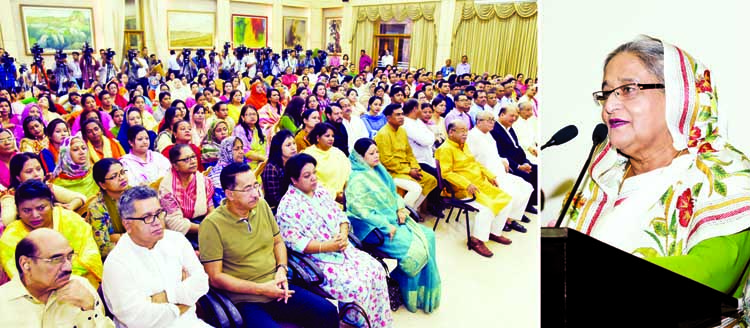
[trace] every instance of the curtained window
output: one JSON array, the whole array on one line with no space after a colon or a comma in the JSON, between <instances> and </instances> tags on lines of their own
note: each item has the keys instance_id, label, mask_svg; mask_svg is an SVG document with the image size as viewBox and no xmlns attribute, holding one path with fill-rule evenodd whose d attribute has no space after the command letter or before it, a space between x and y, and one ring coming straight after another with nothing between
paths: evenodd
<instances>
[{"instance_id":1,"label":"curtained window","mask_svg":"<svg viewBox=\"0 0 750 328\"><path fill-rule=\"evenodd\" d=\"M124 23L125 27L124 34L123 55L125 55L128 50L134 49L140 52L145 45L144 40L142 5L141 0L125 0L124 15Z\"/></svg>"},{"instance_id":2,"label":"curtained window","mask_svg":"<svg viewBox=\"0 0 750 328\"><path fill-rule=\"evenodd\" d=\"M394 19L387 22L380 22L374 37L375 41L375 47L377 56L377 67L384 67L389 63L400 68L408 68L411 48L411 42L412 24L411 20L407 19L403 21L397 21Z\"/></svg>"}]
</instances>

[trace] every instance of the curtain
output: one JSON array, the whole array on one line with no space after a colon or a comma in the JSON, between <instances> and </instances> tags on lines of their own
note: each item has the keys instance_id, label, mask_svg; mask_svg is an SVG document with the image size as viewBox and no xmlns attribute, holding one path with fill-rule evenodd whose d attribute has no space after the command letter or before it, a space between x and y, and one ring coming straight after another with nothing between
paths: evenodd
<instances>
[{"instance_id":1,"label":"curtain","mask_svg":"<svg viewBox=\"0 0 750 328\"><path fill-rule=\"evenodd\" d=\"M472 68L472 72L480 74L485 72L502 75L522 73L528 77L537 77L537 8L536 3L513 3L481 5L476 5L472 2L463 2L463 6L457 5L458 10L455 18L451 56L452 61L458 65L463 55L467 55Z\"/></svg>"},{"instance_id":2,"label":"curtain","mask_svg":"<svg viewBox=\"0 0 750 328\"><path fill-rule=\"evenodd\" d=\"M144 36L144 42L153 53L157 54L158 58L168 58L168 39L166 35L166 9L165 4L160 0L141 0L145 35Z\"/></svg>"},{"instance_id":3,"label":"curtain","mask_svg":"<svg viewBox=\"0 0 750 328\"><path fill-rule=\"evenodd\" d=\"M114 35L114 49L117 51L121 51L124 46L124 35L125 23L124 19L125 5L125 0L112 0L110 3L112 15L111 17L112 19L110 23L112 27ZM121 58L127 58L125 54L121 54Z\"/></svg>"},{"instance_id":4,"label":"curtain","mask_svg":"<svg viewBox=\"0 0 750 328\"><path fill-rule=\"evenodd\" d=\"M358 63L361 49L369 50L373 47L375 23L379 21L388 21L392 20L401 21L408 19L413 22L410 44L410 54L409 66L417 68L424 67L431 69L434 64L435 51L437 46L435 14L437 3L425 3L421 4L402 4L354 7L355 18L352 27L352 51L351 58L353 63ZM378 54L369 54L376 62Z\"/></svg>"}]
</instances>

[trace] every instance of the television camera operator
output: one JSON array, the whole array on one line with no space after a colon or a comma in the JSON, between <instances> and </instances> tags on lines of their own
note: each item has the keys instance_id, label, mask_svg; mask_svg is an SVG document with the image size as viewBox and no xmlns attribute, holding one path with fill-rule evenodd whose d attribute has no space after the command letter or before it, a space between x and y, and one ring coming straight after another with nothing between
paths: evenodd
<instances>
[{"instance_id":1,"label":"television camera operator","mask_svg":"<svg viewBox=\"0 0 750 328\"><path fill-rule=\"evenodd\" d=\"M108 48L102 52L102 64L99 71L99 82L103 85L110 81L111 79L115 78L120 71L117 65L114 64L114 58L117 53L110 48Z\"/></svg>"},{"instance_id":2,"label":"television camera operator","mask_svg":"<svg viewBox=\"0 0 750 328\"><path fill-rule=\"evenodd\" d=\"M57 92L61 94L66 91L63 86L66 82L71 81L75 81L73 73L75 69L76 64L68 60L67 56L62 49L58 49L54 56L54 65L52 69L55 80L57 83L56 87L50 86L50 90L57 90Z\"/></svg>"},{"instance_id":3,"label":"television camera operator","mask_svg":"<svg viewBox=\"0 0 750 328\"><path fill-rule=\"evenodd\" d=\"M90 88L91 84L96 80L98 72L101 66L99 62L93 58L94 49L90 47L88 43L84 43L82 50L82 58L78 63L80 74L81 81L79 81L79 85L86 89Z\"/></svg>"},{"instance_id":4,"label":"television camera operator","mask_svg":"<svg viewBox=\"0 0 750 328\"><path fill-rule=\"evenodd\" d=\"M130 89L137 84L142 86L144 90L147 90L148 84L147 75L149 66L145 59L141 57L136 49L130 49L127 53L127 58L123 60L123 63L121 67L121 71L127 74L129 82L126 88Z\"/></svg>"},{"instance_id":5,"label":"television camera operator","mask_svg":"<svg viewBox=\"0 0 750 328\"><path fill-rule=\"evenodd\" d=\"M16 86L17 73L17 69L15 65L15 59L9 55L10 54L3 49L0 55L0 88L10 90Z\"/></svg>"}]
</instances>

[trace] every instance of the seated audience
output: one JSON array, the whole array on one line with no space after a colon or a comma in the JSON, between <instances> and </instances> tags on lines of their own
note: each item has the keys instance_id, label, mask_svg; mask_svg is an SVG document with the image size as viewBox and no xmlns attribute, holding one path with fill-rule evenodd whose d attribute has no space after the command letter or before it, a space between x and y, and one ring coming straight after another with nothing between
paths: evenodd
<instances>
[{"instance_id":1,"label":"seated audience","mask_svg":"<svg viewBox=\"0 0 750 328\"><path fill-rule=\"evenodd\" d=\"M19 151L24 152L30 152L38 154L49 146L49 140L44 132L45 126L40 117L30 116L23 120L23 126L24 136L21 140L19 146Z\"/></svg>"},{"instance_id":2,"label":"seated audience","mask_svg":"<svg viewBox=\"0 0 750 328\"><path fill-rule=\"evenodd\" d=\"M6 273L11 279L18 274L14 259L14 255L18 242L28 235L32 231L39 228L48 228L59 232L67 239L76 255L72 262L71 274L85 278L96 288L100 284L102 273L102 261L97 245L93 237L91 226L84 221L78 214L58 206L54 206L52 192L42 181L31 179L18 186L15 193L15 199L19 219L8 225L0 238L0 260Z\"/></svg>"},{"instance_id":3,"label":"seated audience","mask_svg":"<svg viewBox=\"0 0 750 328\"><path fill-rule=\"evenodd\" d=\"M281 130L272 138L269 153L269 159L261 174L261 178L264 194L264 198L275 214L278 205L282 197L287 191L288 184L284 183L284 165L289 158L297 154L297 147L291 132L287 130Z\"/></svg>"},{"instance_id":4,"label":"seated audience","mask_svg":"<svg viewBox=\"0 0 750 328\"><path fill-rule=\"evenodd\" d=\"M80 135L74 135L65 138L60 147L59 159L54 172L52 183L56 185L82 194L88 198L97 194L99 189L92 177L91 166L89 159L89 153L86 144ZM0 132L0 139L2 134Z\"/></svg>"},{"instance_id":5,"label":"seated audience","mask_svg":"<svg viewBox=\"0 0 750 328\"><path fill-rule=\"evenodd\" d=\"M167 147L174 144L173 137L173 133L172 129L173 125L181 120L179 117L176 117L177 113L177 108L173 107L169 107L164 114L164 118L161 122L155 143L156 150L161 153L163 153L163 150Z\"/></svg>"},{"instance_id":6,"label":"seated audience","mask_svg":"<svg viewBox=\"0 0 750 328\"><path fill-rule=\"evenodd\" d=\"M532 163L537 164L538 160L538 121L534 114L531 102L519 102L518 107L519 107L518 114L520 118L513 123L513 128L517 135L519 145L524 151L528 160Z\"/></svg>"},{"instance_id":7,"label":"seated audience","mask_svg":"<svg viewBox=\"0 0 750 328\"><path fill-rule=\"evenodd\" d=\"M326 120L324 120L334 128L334 142L333 146L337 148L347 156L348 156L349 152L348 139L349 139L347 131L343 122L342 109L338 103L333 102L325 108Z\"/></svg>"},{"instance_id":8,"label":"seated audience","mask_svg":"<svg viewBox=\"0 0 750 328\"><path fill-rule=\"evenodd\" d=\"M118 213L126 230L104 263L104 277L102 283L104 297L118 324L130 327L211 327L196 317L196 303L209 289L208 278L189 242L179 233L165 229L164 219L167 213L160 206L157 193L151 188L140 186L126 191L121 197L118 203Z\"/></svg>"},{"instance_id":9,"label":"seated audience","mask_svg":"<svg viewBox=\"0 0 750 328\"><path fill-rule=\"evenodd\" d=\"M335 306L327 300L305 289L287 283L287 250L272 212L259 193L260 187L248 165L234 163L223 169L220 180L227 197L217 209L207 216L199 228L200 259L208 276L211 286L223 290L240 311L246 326L252 327L280 327L277 322L282 321L291 322L299 326L329 328L339 327L338 316ZM240 244L236 240L246 240Z\"/></svg>"},{"instance_id":10,"label":"seated audience","mask_svg":"<svg viewBox=\"0 0 750 328\"><path fill-rule=\"evenodd\" d=\"M489 257L494 255L484 243L489 240L504 244L510 244L510 240L502 236L504 227L511 209L511 196L497 187L496 177L488 170L473 158L465 145L468 129L466 123L462 120L454 120L448 124L449 139L436 150L435 157L440 163L442 177L453 187L456 197L461 199L475 197L469 204L479 210L472 223L469 247L482 256Z\"/></svg>"},{"instance_id":11,"label":"seated audience","mask_svg":"<svg viewBox=\"0 0 750 328\"><path fill-rule=\"evenodd\" d=\"M198 171L197 154L186 144L177 144L170 150L169 159L172 164L172 170L161 179L158 187L159 197L162 207L167 211L166 224L167 228L187 235L195 247L199 225L203 218L214 209L212 200L214 188L210 180Z\"/></svg>"},{"instance_id":12,"label":"seated audience","mask_svg":"<svg viewBox=\"0 0 750 328\"><path fill-rule=\"evenodd\" d=\"M192 126L190 122L186 120L180 120L173 124L172 130L173 134L173 144L166 147L160 152L167 158L171 149L176 145L181 144L188 145L198 157L197 156L198 166L198 171L203 172L204 168L202 164L201 153L201 149L196 145L192 143L192 131L191 133Z\"/></svg>"},{"instance_id":13,"label":"seated audience","mask_svg":"<svg viewBox=\"0 0 750 328\"><path fill-rule=\"evenodd\" d=\"M219 119L220 120L213 120L210 126L206 136L201 146L201 159L205 169L207 169L215 165L219 159L221 142L230 135L229 123L227 121Z\"/></svg>"},{"instance_id":14,"label":"seated audience","mask_svg":"<svg viewBox=\"0 0 750 328\"><path fill-rule=\"evenodd\" d=\"M78 259L81 255L69 239L58 231L46 228L39 228L30 232L13 246L15 252L10 260L20 274L8 283L0 287L0 295L3 295L0 305L0 327L46 327L50 326L69 327L114 327L113 323L105 314L104 305L95 288L87 281L74 273Z\"/></svg>"},{"instance_id":15,"label":"seated audience","mask_svg":"<svg viewBox=\"0 0 750 328\"><path fill-rule=\"evenodd\" d=\"M313 146L306 148L302 153L308 154L315 158L318 164L316 174L322 187L326 189L331 197L341 203L344 201L343 194L343 189L351 171L351 165L346 155L339 149L333 146L335 129L330 123L318 123L308 136L308 140Z\"/></svg>"},{"instance_id":16,"label":"seated audience","mask_svg":"<svg viewBox=\"0 0 750 328\"><path fill-rule=\"evenodd\" d=\"M131 151L129 142L128 137L129 130L133 127L137 125L142 126L146 129L149 139L149 149L154 151L155 147L155 143L157 136L155 132L151 130L143 124L143 113L136 108L131 108L126 111L126 115L125 120L122 125L119 132L116 136L116 138L122 147L126 154Z\"/></svg>"},{"instance_id":17,"label":"seated audience","mask_svg":"<svg viewBox=\"0 0 750 328\"><path fill-rule=\"evenodd\" d=\"M90 160L92 164L95 163L104 158L113 158L117 159L125 155L125 152L117 140L104 135L104 129L100 121L96 120L88 119L82 123L82 138L86 141Z\"/></svg>"},{"instance_id":18,"label":"seated audience","mask_svg":"<svg viewBox=\"0 0 750 328\"><path fill-rule=\"evenodd\" d=\"M411 218L403 200L396 192L396 187L390 175L380 163L378 148L372 139L362 138L355 143L354 151L349 156L353 170L348 182L345 192L347 200L347 214L352 224L354 233L361 241L367 241L373 230L379 230L386 238L378 249L389 256L398 260L398 267L390 274L398 281L406 308L411 312L421 309L428 314L439 307L441 294L441 282L436 261L435 234L431 229L418 224Z\"/></svg>"},{"instance_id":19,"label":"seated audience","mask_svg":"<svg viewBox=\"0 0 750 328\"><path fill-rule=\"evenodd\" d=\"M302 114L303 125L298 131L295 136L295 142L297 146L297 151L301 152L312 145L307 138L309 134L317 124L321 122L321 118L319 112L314 109L306 109Z\"/></svg>"},{"instance_id":20,"label":"seated audience","mask_svg":"<svg viewBox=\"0 0 750 328\"><path fill-rule=\"evenodd\" d=\"M55 119L48 124L45 128L45 134L49 141L47 147L39 152L44 167L46 172L51 172L55 171L56 165L59 155L59 149L64 139L70 135L68 127L64 120L60 119Z\"/></svg>"},{"instance_id":21,"label":"seated audience","mask_svg":"<svg viewBox=\"0 0 750 328\"><path fill-rule=\"evenodd\" d=\"M247 163L243 150L243 143L241 139L234 136L230 136L223 140L220 146L220 152L217 164L213 166L208 175L214 187L214 193L212 198L214 206L214 208L218 207L225 196L223 189L215 186L221 186L220 181L220 176L223 168L233 163Z\"/></svg>"},{"instance_id":22,"label":"seated audience","mask_svg":"<svg viewBox=\"0 0 750 328\"><path fill-rule=\"evenodd\" d=\"M241 139L243 143L243 150L249 161L249 166L254 170L262 162L267 161L267 144L265 134L260 124L257 110L251 105L246 105L241 108L239 122L233 131L232 135Z\"/></svg>"},{"instance_id":23,"label":"seated audience","mask_svg":"<svg viewBox=\"0 0 750 328\"><path fill-rule=\"evenodd\" d=\"M105 259L125 231L123 224L118 211L117 203L121 195L129 188L127 174L121 162L112 158L106 158L97 162L93 167L93 177L100 189L99 194L91 202L87 204L87 213L85 219L91 224L94 238L99 248L102 259Z\"/></svg>"},{"instance_id":24,"label":"seated audience","mask_svg":"<svg viewBox=\"0 0 750 328\"><path fill-rule=\"evenodd\" d=\"M364 308L372 325L383 327L392 325L392 317L389 301L386 273L381 265L369 255L354 247L348 247L349 222L345 214L333 200L324 187L318 185L315 172L317 163L313 157L307 154L298 154L289 159L285 165L285 175L290 184L288 190L281 200L276 216L282 238L288 247L297 252L302 253L320 267L326 280L319 286L340 302L356 302ZM349 318L353 322L363 322L363 318Z\"/></svg>"},{"instance_id":25,"label":"seated audience","mask_svg":"<svg viewBox=\"0 0 750 328\"><path fill-rule=\"evenodd\" d=\"M389 122L377 134L374 139L377 144L379 152L383 154L381 162L392 176L397 186L406 190L404 200L409 207L419 208L429 193L437 187L437 181L435 177L423 171L420 166L408 141L407 131L401 127L404 123L403 111L400 104L392 104L385 107L384 114ZM426 207L422 212L428 212ZM432 208L431 212L437 212Z\"/></svg>"},{"instance_id":26,"label":"seated audience","mask_svg":"<svg viewBox=\"0 0 750 328\"><path fill-rule=\"evenodd\" d=\"M2 220L5 226L9 225L13 221L17 219L17 214L15 200L14 196L16 188L22 183L33 178L40 181L45 181L45 173L38 155L26 152L16 154L11 160L10 166L11 188L0 197ZM74 192L62 187L47 183L47 186L51 189L55 199L55 205L71 210L76 210L85 203L86 197L80 193Z\"/></svg>"},{"instance_id":27,"label":"seated audience","mask_svg":"<svg viewBox=\"0 0 750 328\"><path fill-rule=\"evenodd\" d=\"M18 150L15 137L11 131L6 129L0 128L0 190L7 190L10 186L10 175L9 166L11 158L16 154Z\"/></svg>"},{"instance_id":28,"label":"seated audience","mask_svg":"<svg viewBox=\"0 0 750 328\"><path fill-rule=\"evenodd\" d=\"M354 106L349 98L342 98L337 101L342 110L342 122L344 126L343 130L345 130L348 136L348 150L349 152L353 151L354 143L361 138L369 138L369 132L362 119L361 116L354 112ZM350 91L354 91L351 88Z\"/></svg>"},{"instance_id":29,"label":"seated audience","mask_svg":"<svg viewBox=\"0 0 750 328\"><path fill-rule=\"evenodd\" d=\"M508 105L501 108L497 121L490 132L496 143L498 154L509 161L509 172L522 178L533 186L534 190L530 196L529 205L532 206L537 205L537 184L538 174L537 165L530 162L527 158L525 152L521 147L516 134L512 126L518 118L517 105ZM533 208L526 209L531 213L536 214L537 211Z\"/></svg>"},{"instance_id":30,"label":"seated audience","mask_svg":"<svg viewBox=\"0 0 750 328\"><path fill-rule=\"evenodd\" d=\"M160 153L153 151L149 148L150 143L151 131L147 131L142 125L136 125L128 128L127 136L130 153L123 156L120 160L126 172L128 181L131 186L145 185L149 185L155 182L168 173L171 168L169 160Z\"/></svg>"},{"instance_id":31,"label":"seated audience","mask_svg":"<svg viewBox=\"0 0 750 328\"><path fill-rule=\"evenodd\" d=\"M294 96L290 101L283 114L280 119L279 128L288 130L294 135L300 128L303 124L302 119L302 114L304 107L304 99L300 97Z\"/></svg>"},{"instance_id":32,"label":"seated audience","mask_svg":"<svg viewBox=\"0 0 750 328\"><path fill-rule=\"evenodd\" d=\"M381 112L381 107L383 103L383 99L378 96L374 96L369 99L368 104L368 111L361 117L364 122L367 129L369 133L369 137L373 138L377 133L387 122L386 118Z\"/></svg>"}]
</instances>

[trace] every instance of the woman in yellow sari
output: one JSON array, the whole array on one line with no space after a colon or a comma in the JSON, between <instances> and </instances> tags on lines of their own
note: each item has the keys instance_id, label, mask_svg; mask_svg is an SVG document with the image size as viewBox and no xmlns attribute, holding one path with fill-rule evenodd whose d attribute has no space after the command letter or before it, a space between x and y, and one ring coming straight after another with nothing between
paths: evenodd
<instances>
[{"instance_id":1,"label":"woman in yellow sari","mask_svg":"<svg viewBox=\"0 0 750 328\"><path fill-rule=\"evenodd\" d=\"M314 157L318 163L317 170L317 177L322 185L334 199L342 203L343 197L344 187L349 178L351 171L351 164L347 156L340 149L333 147L334 137L334 127L328 123L317 123L308 136L308 140L312 145L302 152Z\"/></svg>"},{"instance_id":2,"label":"woman in yellow sari","mask_svg":"<svg viewBox=\"0 0 750 328\"><path fill-rule=\"evenodd\" d=\"M18 274L14 257L16 245L31 231L40 228L48 228L58 231L68 240L76 255L72 260L72 274L86 278L97 289L102 277L103 267L98 247L94 240L91 227L76 213L58 206L54 206L52 193L46 184L36 179L32 179L21 184L16 190L15 198L18 209L19 219L8 225L0 240L0 260L6 273L12 278ZM34 207L39 211L32 211Z\"/></svg>"},{"instance_id":3,"label":"woman in yellow sari","mask_svg":"<svg viewBox=\"0 0 750 328\"><path fill-rule=\"evenodd\" d=\"M79 136L74 135L66 138L63 142L60 147L59 159L54 172L54 178L51 183L82 194L88 198L97 194L99 189L93 178L88 153L88 148L83 139Z\"/></svg>"}]
</instances>

